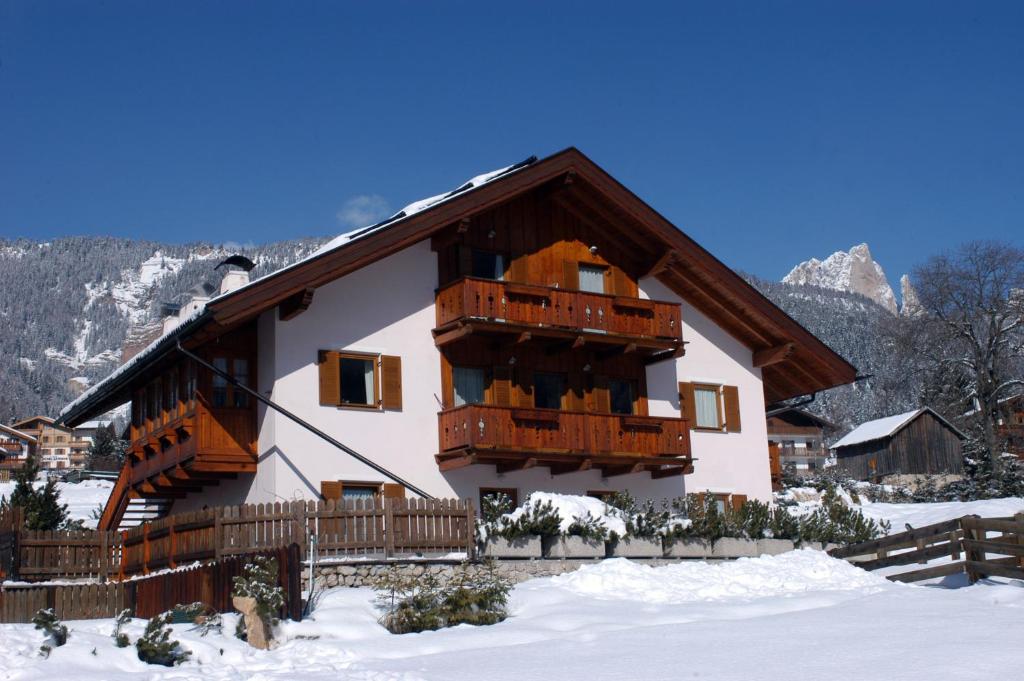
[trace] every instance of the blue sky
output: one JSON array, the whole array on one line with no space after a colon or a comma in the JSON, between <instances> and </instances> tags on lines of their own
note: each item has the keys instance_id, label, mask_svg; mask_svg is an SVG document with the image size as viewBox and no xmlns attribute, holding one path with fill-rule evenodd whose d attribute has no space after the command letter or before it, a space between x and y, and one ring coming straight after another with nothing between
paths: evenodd
<instances>
[{"instance_id":1,"label":"blue sky","mask_svg":"<svg viewBox=\"0 0 1024 681\"><path fill-rule=\"evenodd\" d=\"M893 281L923 258L970 238L1024 239L1024 3L865 2L561 3L123 2L0 2L0 238L103 234L180 242L195 240L256 242L345 231L355 222L454 186L473 174L573 145L578 147L729 265L776 279L797 262L866 241Z\"/></svg>"}]
</instances>

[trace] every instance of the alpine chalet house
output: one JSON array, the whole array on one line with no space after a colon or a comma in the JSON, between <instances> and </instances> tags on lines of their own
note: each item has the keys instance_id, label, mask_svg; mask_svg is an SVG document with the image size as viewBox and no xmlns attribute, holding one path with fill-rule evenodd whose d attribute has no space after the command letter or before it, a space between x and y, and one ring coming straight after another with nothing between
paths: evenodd
<instances>
[{"instance_id":1,"label":"alpine chalet house","mask_svg":"<svg viewBox=\"0 0 1024 681\"><path fill-rule=\"evenodd\" d=\"M310 257L249 284L243 271L231 270L212 297L194 300L165 324L165 334L63 410L60 421L71 426L131 401L131 452L101 519L101 528L116 528L131 498L169 504L172 512L247 502L417 494L471 499L502 490L521 500L534 490L596 495L628 489L641 498L671 498L689 491L709 491L721 497L771 499L764 405L851 382L856 370L575 148L539 160L533 159L475 178L451 192L421 201L378 224L340 236Z\"/></svg>"}]
</instances>

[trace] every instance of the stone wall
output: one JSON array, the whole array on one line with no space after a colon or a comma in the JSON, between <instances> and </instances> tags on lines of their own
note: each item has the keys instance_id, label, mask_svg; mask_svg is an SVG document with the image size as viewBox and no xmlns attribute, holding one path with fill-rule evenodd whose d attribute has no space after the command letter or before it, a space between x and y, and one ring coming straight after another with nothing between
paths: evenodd
<instances>
[{"instance_id":1,"label":"stone wall","mask_svg":"<svg viewBox=\"0 0 1024 681\"><path fill-rule=\"evenodd\" d=\"M367 561L337 562L324 562L316 566L317 587L321 589L342 586L356 587L372 585L375 578L382 572L392 567L396 567L410 576L420 576L424 574L433 574L443 581L451 576L462 561L442 560L411 560L405 561L371 562ZM500 573L517 583L538 577L547 577L574 571L584 565L596 563L603 559L494 559L495 564ZM693 559L673 558L637 558L632 560L653 566L667 565ZM471 562L468 569L472 572L482 569L483 563ZM308 565L303 573L303 589L308 588Z\"/></svg>"}]
</instances>

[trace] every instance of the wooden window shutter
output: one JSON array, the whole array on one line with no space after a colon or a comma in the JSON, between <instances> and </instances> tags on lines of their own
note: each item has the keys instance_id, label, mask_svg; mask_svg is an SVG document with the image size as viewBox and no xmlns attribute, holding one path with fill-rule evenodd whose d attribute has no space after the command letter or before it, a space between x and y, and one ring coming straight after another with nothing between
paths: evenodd
<instances>
[{"instance_id":1,"label":"wooden window shutter","mask_svg":"<svg viewBox=\"0 0 1024 681\"><path fill-rule=\"evenodd\" d=\"M679 382L680 410L682 418L687 419L689 423L689 428L694 428L696 423L696 417L694 388L693 384L689 382Z\"/></svg>"},{"instance_id":2,"label":"wooden window shutter","mask_svg":"<svg viewBox=\"0 0 1024 681\"><path fill-rule=\"evenodd\" d=\"M383 483L382 488L382 496L386 499L405 499L405 488L403 485L396 483Z\"/></svg>"},{"instance_id":3,"label":"wooden window shutter","mask_svg":"<svg viewBox=\"0 0 1024 681\"><path fill-rule=\"evenodd\" d=\"M516 256L510 256L511 260L508 267L506 278L511 282L526 283L528 279L527 272L527 256L524 254Z\"/></svg>"},{"instance_id":4,"label":"wooden window shutter","mask_svg":"<svg viewBox=\"0 0 1024 681\"><path fill-rule=\"evenodd\" d=\"M382 355L380 360L381 376L381 405L384 410L401 410L403 405L402 400L402 390L401 357Z\"/></svg>"},{"instance_id":5,"label":"wooden window shutter","mask_svg":"<svg viewBox=\"0 0 1024 681\"><path fill-rule=\"evenodd\" d=\"M567 408L571 411L585 411L584 398L584 393L582 379L582 375L574 373L570 375L568 383Z\"/></svg>"},{"instance_id":6,"label":"wooden window shutter","mask_svg":"<svg viewBox=\"0 0 1024 681\"><path fill-rule=\"evenodd\" d=\"M741 432L741 424L739 404L738 389L736 386L723 386L723 396L725 420L725 428L727 432Z\"/></svg>"},{"instance_id":7,"label":"wooden window shutter","mask_svg":"<svg viewBox=\"0 0 1024 681\"><path fill-rule=\"evenodd\" d=\"M326 500L341 500L343 493L343 486L341 481L321 481L321 496Z\"/></svg>"},{"instance_id":8,"label":"wooden window shutter","mask_svg":"<svg viewBox=\"0 0 1024 681\"><path fill-rule=\"evenodd\" d=\"M512 406L512 383L511 368L507 366L496 366L493 368L492 387L492 397L493 403L497 406Z\"/></svg>"},{"instance_id":9,"label":"wooden window shutter","mask_svg":"<svg viewBox=\"0 0 1024 681\"><path fill-rule=\"evenodd\" d=\"M606 414L611 412L609 385L608 377L603 375L595 375L593 381L594 391L594 399L595 411L598 413Z\"/></svg>"},{"instance_id":10,"label":"wooden window shutter","mask_svg":"<svg viewBox=\"0 0 1024 681\"><path fill-rule=\"evenodd\" d=\"M338 352L320 350L318 354L319 382L319 404L327 406L337 406L341 405L340 382L340 358Z\"/></svg>"},{"instance_id":11,"label":"wooden window shutter","mask_svg":"<svg viewBox=\"0 0 1024 681\"><path fill-rule=\"evenodd\" d=\"M579 290L579 265L577 261L566 260L563 264L563 288L571 290Z\"/></svg>"},{"instance_id":12,"label":"wooden window shutter","mask_svg":"<svg viewBox=\"0 0 1024 681\"><path fill-rule=\"evenodd\" d=\"M632 297L634 294L633 287L628 275L621 269L617 267L613 267L610 274L611 280L611 291L613 295Z\"/></svg>"},{"instance_id":13,"label":"wooden window shutter","mask_svg":"<svg viewBox=\"0 0 1024 681\"><path fill-rule=\"evenodd\" d=\"M742 494L732 494L731 497L732 508L736 511L740 511L743 505L747 500L747 496Z\"/></svg>"}]
</instances>

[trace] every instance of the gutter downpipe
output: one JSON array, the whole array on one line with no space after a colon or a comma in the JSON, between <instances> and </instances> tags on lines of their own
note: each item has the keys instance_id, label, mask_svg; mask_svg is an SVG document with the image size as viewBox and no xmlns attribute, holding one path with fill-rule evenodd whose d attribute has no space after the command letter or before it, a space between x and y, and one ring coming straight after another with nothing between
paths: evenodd
<instances>
[{"instance_id":1,"label":"gutter downpipe","mask_svg":"<svg viewBox=\"0 0 1024 681\"><path fill-rule=\"evenodd\" d=\"M184 348L179 340L176 345L178 351L259 401L340 450L423 498L434 500L434 497L411 483L399 477L383 467L355 451L291 412L247 386L243 385L227 373L217 368L200 357Z\"/></svg>"}]
</instances>

